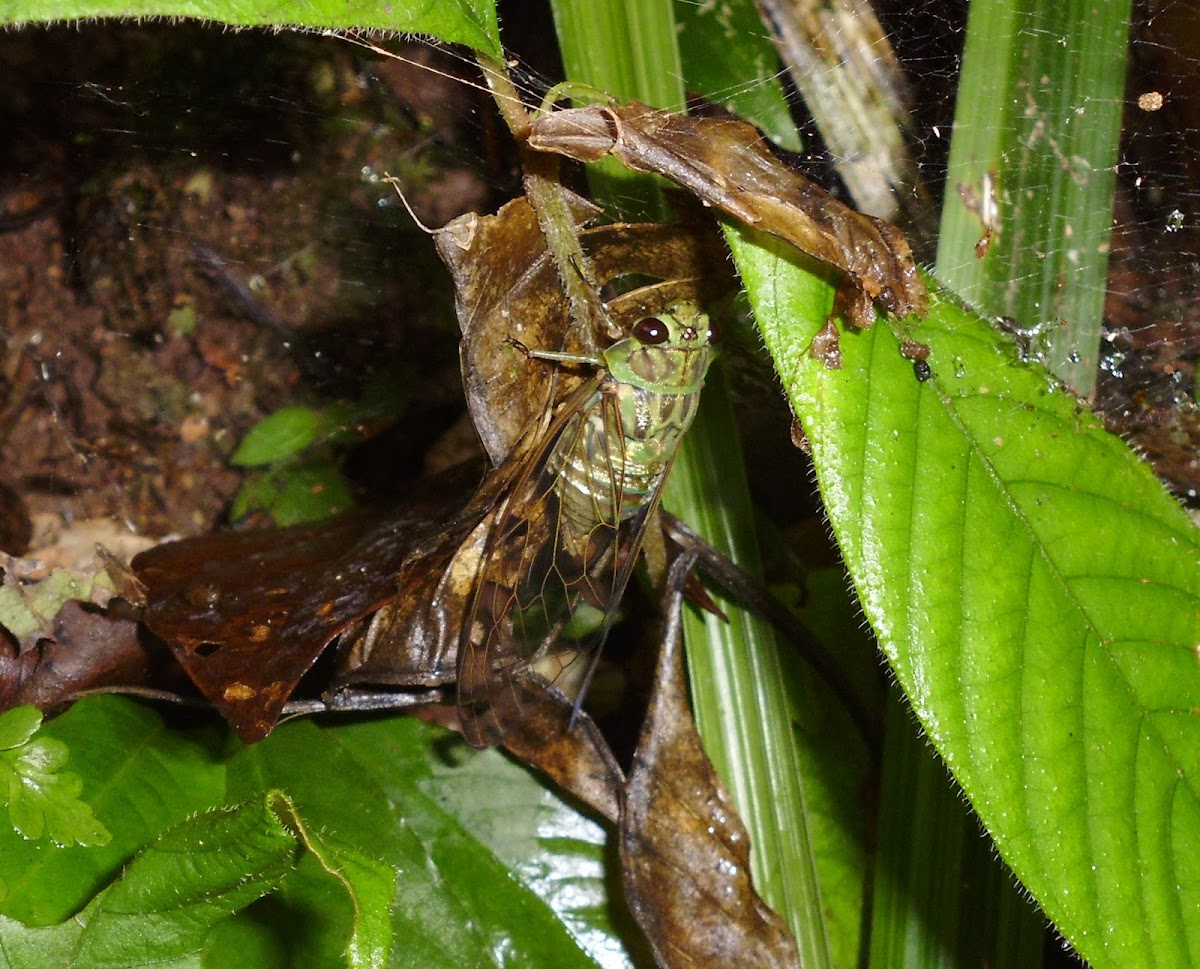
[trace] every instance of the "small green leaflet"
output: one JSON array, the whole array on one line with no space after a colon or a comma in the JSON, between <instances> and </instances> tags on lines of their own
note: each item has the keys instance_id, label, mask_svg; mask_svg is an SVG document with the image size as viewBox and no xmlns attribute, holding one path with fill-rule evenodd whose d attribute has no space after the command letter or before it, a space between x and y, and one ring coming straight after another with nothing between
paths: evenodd
<instances>
[{"instance_id":1,"label":"small green leaflet","mask_svg":"<svg viewBox=\"0 0 1200 969\"><path fill-rule=\"evenodd\" d=\"M0 715L0 781L6 793L6 805L11 824L25 839L36 840L46 837L61 846L90 846L107 844L111 839L110 833L96 817L90 805L79 798L84 784L76 774L59 770L69 757L68 747L60 741L50 738L34 738L42 723L42 714L35 707L20 707Z\"/></svg>"},{"instance_id":2,"label":"small green leaflet","mask_svg":"<svg viewBox=\"0 0 1200 969\"><path fill-rule=\"evenodd\" d=\"M269 795L249 805L206 812L170 829L131 862L120 877L74 917L54 926L29 927L6 917L0 917L0 969L47 966L144 965L150 952L157 967L197 966L210 929L226 917L276 888L293 865L300 842L281 822L272 805L277 795ZM155 913L154 919L146 919L147 910Z\"/></svg>"}]
</instances>

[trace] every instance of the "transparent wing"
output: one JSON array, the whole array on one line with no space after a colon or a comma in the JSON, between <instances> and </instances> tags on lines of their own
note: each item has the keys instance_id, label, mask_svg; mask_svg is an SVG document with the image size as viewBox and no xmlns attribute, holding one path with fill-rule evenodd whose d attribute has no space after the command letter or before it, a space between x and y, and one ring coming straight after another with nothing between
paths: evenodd
<instances>
[{"instance_id":1,"label":"transparent wing","mask_svg":"<svg viewBox=\"0 0 1200 969\"><path fill-rule=\"evenodd\" d=\"M527 692L530 678L538 679L534 665L562 647L583 657L600 647L636 562L648 516L658 502L660 487L639 509L629 509L619 470L624 467L624 443L616 402L604 390L603 378L594 378L573 395L529 455L491 529L464 624L458 658L458 708L464 736L475 746L497 745L522 714L521 696ZM576 467L571 483L565 468Z\"/></svg>"}]
</instances>

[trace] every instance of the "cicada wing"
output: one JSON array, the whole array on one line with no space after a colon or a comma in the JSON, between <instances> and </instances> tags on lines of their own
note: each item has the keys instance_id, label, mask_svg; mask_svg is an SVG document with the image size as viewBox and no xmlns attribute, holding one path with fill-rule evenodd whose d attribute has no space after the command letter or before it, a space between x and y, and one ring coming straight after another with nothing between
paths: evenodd
<instances>
[{"instance_id":1,"label":"cicada wing","mask_svg":"<svg viewBox=\"0 0 1200 969\"><path fill-rule=\"evenodd\" d=\"M478 574L459 649L458 707L463 734L474 746L498 745L521 714L532 683L542 679L532 665L561 645L584 653L602 642L633 568L646 515L624 515L619 470L623 465L623 442L616 405L596 378L578 389L528 455L507 500L498 508ZM586 502L564 500L564 465L587 461L587 488L595 489L595 514L588 514ZM586 631L575 628L585 604L605 617ZM595 429L595 407L608 433L589 433Z\"/></svg>"}]
</instances>

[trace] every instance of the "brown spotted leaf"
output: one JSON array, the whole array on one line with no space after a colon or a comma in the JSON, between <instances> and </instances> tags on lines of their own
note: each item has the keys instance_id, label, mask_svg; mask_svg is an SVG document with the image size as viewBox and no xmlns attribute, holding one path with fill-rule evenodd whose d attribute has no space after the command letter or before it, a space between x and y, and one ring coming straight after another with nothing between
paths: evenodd
<instances>
[{"instance_id":1,"label":"brown spotted leaf","mask_svg":"<svg viewBox=\"0 0 1200 969\"><path fill-rule=\"evenodd\" d=\"M373 520L361 514L295 528L216 534L158 546L134 558L133 569L147 588L146 626L168 644L197 687L248 744L269 734L299 682L334 637L405 590L424 593L420 580L405 584L397 576L434 576L478 521L471 506L459 513L467 492L459 472L391 516ZM422 598L408 601L408 616L437 604ZM427 672L411 674L410 682L437 679Z\"/></svg>"},{"instance_id":2,"label":"brown spotted leaf","mask_svg":"<svg viewBox=\"0 0 1200 969\"><path fill-rule=\"evenodd\" d=\"M776 158L753 126L733 118L694 118L632 102L625 104L603 104L548 112L534 120L528 146L590 163L611 154L632 170L660 174L681 185L704 203L749 226L780 237L807 254L842 271L850 285L845 312L852 325L867 326L874 321L873 301L899 316L924 312L925 291L907 242L901 232L889 223L855 212Z\"/></svg>"}]
</instances>

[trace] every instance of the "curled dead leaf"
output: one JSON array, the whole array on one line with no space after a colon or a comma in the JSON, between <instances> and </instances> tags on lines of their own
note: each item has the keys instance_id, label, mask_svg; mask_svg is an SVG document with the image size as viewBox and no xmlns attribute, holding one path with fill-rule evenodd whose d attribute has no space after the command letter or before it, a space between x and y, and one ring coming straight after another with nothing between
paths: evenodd
<instances>
[{"instance_id":1,"label":"curled dead leaf","mask_svg":"<svg viewBox=\"0 0 1200 969\"><path fill-rule=\"evenodd\" d=\"M593 355L615 335L591 333L572 322L553 261L529 200L523 197L508 203L492 216L465 215L435 233L436 248L454 277L457 315L463 335L460 351L465 392L471 417L492 463L499 467L528 429L544 419L583 382L585 376L531 357L518 347ZM613 296L605 301L605 315L617 331L682 299L709 305L735 289L735 284L722 242L712 226L693 219L683 224L616 224L583 229L601 210L568 192L569 209L576 220L580 244L600 287L633 274L660 282Z\"/></svg>"},{"instance_id":2,"label":"curled dead leaf","mask_svg":"<svg viewBox=\"0 0 1200 969\"><path fill-rule=\"evenodd\" d=\"M703 202L748 226L780 237L807 254L842 271L851 287L846 300L847 320L854 326L867 326L874 322L873 302L898 316L924 312L926 293L908 244L901 232L887 222L857 213L775 158L753 125L733 118L695 118L633 102L626 104L603 104L553 111L535 118L528 140L529 147L590 163L611 154L632 170L660 174L685 188Z\"/></svg>"},{"instance_id":3,"label":"curled dead leaf","mask_svg":"<svg viewBox=\"0 0 1200 969\"><path fill-rule=\"evenodd\" d=\"M800 963L796 943L781 918L762 901L751 884L749 840L731 799L704 751L693 720L683 670L681 619L684 581L695 556L684 553L671 567L667 626L655 680L655 688L627 782L620 828L620 853L627 901L651 944L661 967L745 966L750 967L795 967Z\"/></svg>"}]
</instances>

